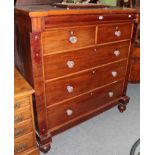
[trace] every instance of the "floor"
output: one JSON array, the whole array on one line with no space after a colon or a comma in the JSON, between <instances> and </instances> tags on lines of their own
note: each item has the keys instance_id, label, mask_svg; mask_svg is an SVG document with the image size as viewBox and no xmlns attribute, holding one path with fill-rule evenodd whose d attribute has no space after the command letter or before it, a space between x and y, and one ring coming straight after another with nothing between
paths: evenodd
<instances>
[{"instance_id":1,"label":"floor","mask_svg":"<svg viewBox=\"0 0 155 155\"><path fill-rule=\"evenodd\" d=\"M127 110L123 113L119 113L117 107L115 107L89 120L58 135L53 138L52 149L45 155L129 155L131 148L133 144L140 136L140 85L138 84L134 85L130 83L127 94L131 97L130 102L127 107ZM43 155L43 153L40 154Z\"/></svg>"}]
</instances>

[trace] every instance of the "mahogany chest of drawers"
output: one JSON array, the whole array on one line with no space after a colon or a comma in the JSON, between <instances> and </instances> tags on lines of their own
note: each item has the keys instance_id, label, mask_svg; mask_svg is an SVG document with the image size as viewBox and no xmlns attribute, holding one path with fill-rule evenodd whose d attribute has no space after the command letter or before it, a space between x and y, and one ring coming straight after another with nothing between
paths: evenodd
<instances>
[{"instance_id":1,"label":"mahogany chest of drawers","mask_svg":"<svg viewBox=\"0 0 155 155\"><path fill-rule=\"evenodd\" d=\"M36 121L38 142L41 151L46 152L50 149L50 144L53 136L112 107L117 106L122 113L126 108L129 98L126 94L129 72L131 39L133 31L134 23L136 22L138 13L137 10L120 8L98 9L76 9L54 8L53 6L31 6L16 8L15 15L15 19L18 47L15 55L16 65L35 90L35 117Z\"/></svg>"},{"instance_id":2,"label":"mahogany chest of drawers","mask_svg":"<svg viewBox=\"0 0 155 155\"><path fill-rule=\"evenodd\" d=\"M37 145L35 136L36 138L34 123L34 119L32 101L32 93L34 93L34 91L30 86L15 68L15 81L14 86L15 84L14 105L14 147L14 151L15 155L39 155L39 150L36 145Z\"/></svg>"}]
</instances>

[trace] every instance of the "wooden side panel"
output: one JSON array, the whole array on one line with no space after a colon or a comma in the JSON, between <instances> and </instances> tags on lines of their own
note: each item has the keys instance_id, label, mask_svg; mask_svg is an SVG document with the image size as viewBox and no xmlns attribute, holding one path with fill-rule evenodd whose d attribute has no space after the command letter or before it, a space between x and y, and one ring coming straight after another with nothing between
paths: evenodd
<instances>
[{"instance_id":1,"label":"wooden side panel","mask_svg":"<svg viewBox=\"0 0 155 155\"><path fill-rule=\"evenodd\" d=\"M18 69L20 72L33 87L33 76L32 67L31 54L30 37L30 33L32 29L31 28L31 19L29 17L19 14L15 14L15 64Z\"/></svg>"}]
</instances>

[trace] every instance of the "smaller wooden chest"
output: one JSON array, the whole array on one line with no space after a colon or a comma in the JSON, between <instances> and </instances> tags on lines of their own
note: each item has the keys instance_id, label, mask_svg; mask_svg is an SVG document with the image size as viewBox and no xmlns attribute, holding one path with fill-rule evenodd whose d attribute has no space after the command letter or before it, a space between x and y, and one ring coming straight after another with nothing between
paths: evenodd
<instances>
[{"instance_id":1,"label":"smaller wooden chest","mask_svg":"<svg viewBox=\"0 0 155 155\"><path fill-rule=\"evenodd\" d=\"M14 154L17 155L39 155L39 151L37 147L36 141L36 137L34 123L34 119L32 101L32 95L34 92L34 91L20 74L15 68L14 87Z\"/></svg>"}]
</instances>

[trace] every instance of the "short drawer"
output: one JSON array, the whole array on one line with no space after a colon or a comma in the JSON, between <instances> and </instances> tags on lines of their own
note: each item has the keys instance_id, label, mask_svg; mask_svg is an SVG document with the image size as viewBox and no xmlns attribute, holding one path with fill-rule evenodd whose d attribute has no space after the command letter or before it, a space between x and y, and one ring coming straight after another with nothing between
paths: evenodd
<instances>
[{"instance_id":1,"label":"short drawer","mask_svg":"<svg viewBox=\"0 0 155 155\"><path fill-rule=\"evenodd\" d=\"M87 27L72 27L60 29L50 30L52 31L47 31L42 33L42 40L43 52L44 54L61 51L67 50L71 50L77 48L85 47L86 46L93 45L95 42L95 33L96 27L94 26L89 26Z\"/></svg>"},{"instance_id":2,"label":"short drawer","mask_svg":"<svg viewBox=\"0 0 155 155\"><path fill-rule=\"evenodd\" d=\"M34 133L30 133L30 134L25 135L21 137L15 139L14 146L14 150L15 154L17 154L24 151L29 148L35 145L34 138Z\"/></svg>"},{"instance_id":3,"label":"short drawer","mask_svg":"<svg viewBox=\"0 0 155 155\"><path fill-rule=\"evenodd\" d=\"M77 118L82 115L102 106L107 105L107 103L121 97L122 93L122 90L124 81L122 79L121 81L108 85L99 89L86 94L82 96L76 98L72 100L66 102L59 105L51 106L53 107L48 108L47 113L47 117L48 121L49 129L59 128L59 126L70 121L75 118Z\"/></svg>"},{"instance_id":4,"label":"short drawer","mask_svg":"<svg viewBox=\"0 0 155 155\"><path fill-rule=\"evenodd\" d=\"M24 109L19 111L14 114L14 124L17 124L21 122L31 118L32 117L31 112L31 107L29 106Z\"/></svg>"},{"instance_id":5,"label":"short drawer","mask_svg":"<svg viewBox=\"0 0 155 155\"><path fill-rule=\"evenodd\" d=\"M109 44L109 45L98 46L96 47L79 50L57 54L47 55L49 56L44 56L44 70L45 80L51 79L54 78L61 76L79 71L104 64L122 59L127 58L129 50L129 41L125 41L125 42Z\"/></svg>"},{"instance_id":6,"label":"short drawer","mask_svg":"<svg viewBox=\"0 0 155 155\"><path fill-rule=\"evenodd\" d=\"M20 136L24 135L33 131L33 123L31 119L26 121L25 121L17 125L15 125L14 130L14 137L16 138Z\"/></svg>"},{"instance_id":7,"label":"short drawer","mask_svg":"<svg viewBox=\"0 0 155 155\"><path fill-rule=\"evenodd\" d=\"M46 104L49 105L62 101L86 92L97 87L113 82L125 77L126 72L126 68L127 62L128 61L124 60L122 61L104 66L94 69L81 73L67 77L60 79L48 82L45 84L46 100Z\"/></svg>"},{"instance_id":8,"label":"short drawer","mask_svg":"<svg viewBox=\"0 0 155 155\"><path fill-rule=\"evenodd\" d=\"M16 99L15 98L14 104L14 108L15 112L22 109L23 108L24 108L29 105L30 105L30 98L28 95L27 97L23 97Z\"/></svg>"},{"instance_id":9,"label":"short drawer","mask_svg":"<svg viewBox=\"0 0 155 155\"><path fill-rule=\"evenodd\" d=\"M131 39L131 38L133 23L116 23L112 24L105 24L98 26L98 34L97 43L99 44L109 42L122 40L127 39Z\"/></svg>"}]
</instances>

